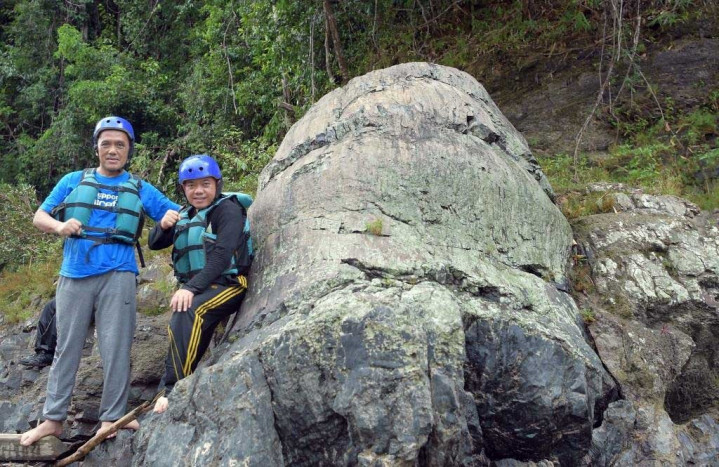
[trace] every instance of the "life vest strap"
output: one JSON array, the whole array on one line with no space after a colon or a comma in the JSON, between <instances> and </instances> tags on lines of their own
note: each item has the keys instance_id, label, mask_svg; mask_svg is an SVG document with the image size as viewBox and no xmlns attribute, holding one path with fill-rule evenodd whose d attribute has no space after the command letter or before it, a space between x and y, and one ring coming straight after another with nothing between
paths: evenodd
<instances>
[{"instance_id":1,"label":"life vest strap","mask_svg":"<svg viewBox=\"0 0 719 467\"><path fill-rule=\"evenodd\" d=\"M101 206L97 206L91 203L77 202L71 202L69 203L64 203L62 204L63 208L74 207L83 207L91 209L98 209L96 208L102 209L102 207Z\"/></svg>"},{"instance_id":2,"label":"life vest strap","mask_svg":"<svg viewBox=\"0 0 719 467\"><path fill-rule=\"evenodd\" d=\"M135 211L130 209L113 206L103 206L80 202L75 202L71 203L67 203L62 206L67 207L83 207L91 209L101 210L119 214L125 214L130 215L134 217L139 217L142 215Z\"/></svg>"},{"instance_id":3,"label":"life vest strap","mask_svg":"<svg viewBox=\"0 0 719 467\"><path fill-rule=\"evenodd\" d=\"M143 268L146 266L144 259L143 252L142 254L142 249L139 242L136 242L135 244L138 255L142 269Z\"/></svg>"},{"instance_id":4,"label":"life vest strap","mask_svg":"<svg viewBox=\"0 0 719 467\"><path fill-rule=\"evenodd\" d=\"M121 185L110 185L102 184L98 182L94 182L86 180L82 180L80 184L100 189L104 189L109 191L122 192L127 192L139 195L139 190L134 187L129 187Z\"/></svg>"},{"instance_id":5,"label":"life vest strap","mask_svg":"<svg viewBox=\"0 0 719 467\"><path fill-rule=\"evenodd\" d=\"M206 227L206 222L200 221L194 221L190 222L184 223L182 225L178 226L176 226L175 231L175 237L180 233L193 227Z\"/></svg>"},{"instance_id":6,"label":"life vest strap","mask_svg":"<svg viewBox=\"0 0 719 467\"><path fill-rule=\"evenodd\" d=\"M204 249L204 245L200 244L201 245L193 245L187 246L181 249L176 249L175 252L175 256L180 257L191 251Z\"/></svg>"}]
</instances>

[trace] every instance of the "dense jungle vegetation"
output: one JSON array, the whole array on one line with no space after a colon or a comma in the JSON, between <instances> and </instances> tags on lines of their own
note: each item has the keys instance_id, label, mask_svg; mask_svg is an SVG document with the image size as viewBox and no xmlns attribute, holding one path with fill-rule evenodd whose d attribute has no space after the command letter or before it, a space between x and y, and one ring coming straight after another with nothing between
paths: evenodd
<instances>
[{"instance_id":1,"label":"dense jungle vegetation","mask_svg":"<svg viewBox=\"0 0 719 467\"><path fill-rule=\"evenodd\" d=\"M719 156L716 140L719 86L689 115L671 111L671 102L654 102L652 87L641 79L640 57L666 31L701 17L718 17L714 0L309 0L305 1L277 0L4 0L0 5L0 159L0 215L5 239L0 244L0 268L4 284L11 284L7 271L57 255L57 243L43 244L28 218L37 206L36 197L43 197L63 173L95 164L90 135L97 119L114 113L132 121L138 140L131 170L172 194L177 163L191 153L209 152L219 158L231 189L254 192L259 171L268 162L288 128L323 94L368 71L408 61L431 61L468 71L491 91L533 61L555 57L589 60L605 70L607 89L624 87L645 97L620 112L602 112L603 100L594 112L616 127L622 138L613 156L616 162L599 166L570 148L563 154L544 155L541 161L557 191L574 189L592 178L629 182L650 188L671 176L670 192L690 197L708 209L719 206L716 178ZM709 174L700 181L681 175L699 169ZM18 296L2 295L0 301L14 301Z\"/></svg>"}]
</instances>

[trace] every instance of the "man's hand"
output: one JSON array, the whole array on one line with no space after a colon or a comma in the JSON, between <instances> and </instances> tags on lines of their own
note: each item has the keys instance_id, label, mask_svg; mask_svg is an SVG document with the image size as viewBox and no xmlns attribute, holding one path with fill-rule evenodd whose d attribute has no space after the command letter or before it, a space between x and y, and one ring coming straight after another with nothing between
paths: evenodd
<instances>
[{"instance_id":1,"label":"man's hand","mask_svg":"<svg viewBox=\"0 0 719 467\"><path fill-rule=\"evenodd\" d=\"M55 232L59 235L64 237L68 237L72 235L82 235L82 224L76 219L72 218L67 221L59 223L55 228Z\"/></svg>"},{"instance_id":2,"label":"man's hand","mask_svg":"<svg viewBox=\"0 0 719 467\"><path fill-rule=\"evenodd\" d=\"M194 293L188 290L184 289L180 289L175 292L172 298L170 304L171 309L176 312L186 312L191 306Z\"/></svg>"},{"instance_id":3,"label":"man's hand","mask_svg":"<svg viewBox=\"0 0 719 467\"><path fill-rule=\"evenodd\" d=\"M160 226L163 230L167 230L174 226L178 222L179 218L179 212L175 210L168 210L163 217L160 222Z\"/></svg>"}]
</instances>

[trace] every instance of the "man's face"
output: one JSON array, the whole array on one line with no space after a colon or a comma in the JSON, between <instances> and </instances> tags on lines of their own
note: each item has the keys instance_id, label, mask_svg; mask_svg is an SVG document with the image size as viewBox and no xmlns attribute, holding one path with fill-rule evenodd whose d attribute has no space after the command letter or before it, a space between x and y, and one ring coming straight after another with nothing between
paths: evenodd
<instances>
[{"instance_id":1,"label":"man's face","mask_svg":"<svg viewBox=\"0 0 719 467\"><path fill-rule=\"evenodd\" d=\"M217 182L215 178L210 177L203 178L185 181L182 186L186 197L189 203L196 209L203 209L211 205L215 199L217 192Z\"/></svg>"},{"instance_id":2,"label":"man's face","mask_svg":"<svg viewBox=\"0 0 719 467\"><path fill-rule=\"evenodd\" d=\"M99 170L100 174L107 176L115 176L121 173L128 159L130 146L130 142L127 134L122 131L116 130L106 130L100 133L97 143L97 151L100 162L100 166Z\"/></svg>"}]
</instances>

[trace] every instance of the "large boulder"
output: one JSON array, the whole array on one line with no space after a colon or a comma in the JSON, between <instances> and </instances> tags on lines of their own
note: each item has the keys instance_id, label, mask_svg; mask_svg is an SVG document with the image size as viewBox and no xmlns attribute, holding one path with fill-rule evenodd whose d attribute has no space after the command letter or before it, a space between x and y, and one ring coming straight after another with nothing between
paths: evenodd
<instances>
[{"instance_id":1,"label":"large boulder","mask_svg":"<svg viewBox=\"0 0 719 467\"><path fill-rule=\"evenodd\" d=\"M250 216L258 249L248 294L231 337L235 340L214 366L204 368L175 386L167 413L146 418L136 442L135 465L481 465L495 459L504 463L561 461L564 465L578 464L591 447L593 426L600 424L602 411L615 397L615 384L586 340L577 306L567 293L565 271L572 239L570 226L552 201L552 191L522 136L511 126L479 83L466 73L436 65L413 62L370 73L323 97L292 127L271 163L265 168Z\"/></svg>"}]
</instances>

